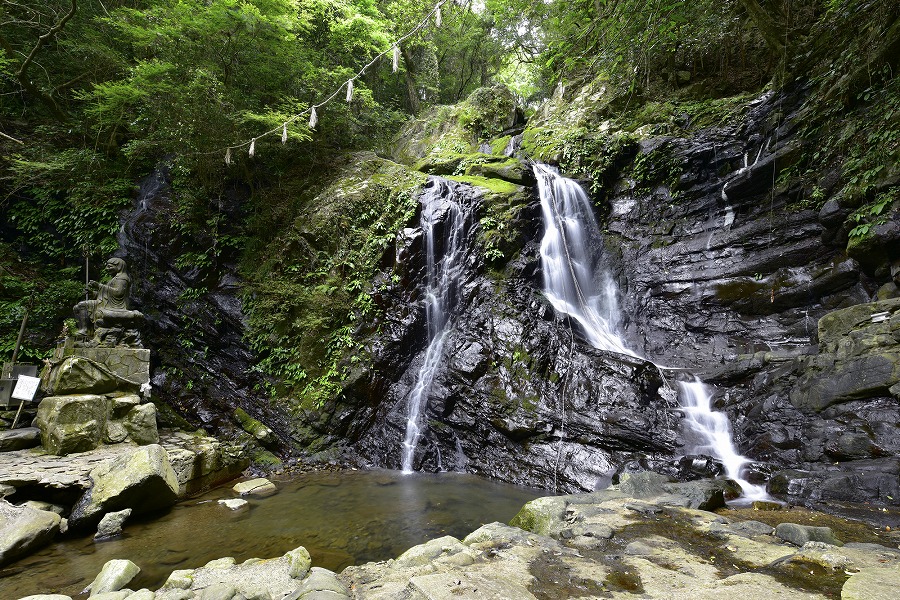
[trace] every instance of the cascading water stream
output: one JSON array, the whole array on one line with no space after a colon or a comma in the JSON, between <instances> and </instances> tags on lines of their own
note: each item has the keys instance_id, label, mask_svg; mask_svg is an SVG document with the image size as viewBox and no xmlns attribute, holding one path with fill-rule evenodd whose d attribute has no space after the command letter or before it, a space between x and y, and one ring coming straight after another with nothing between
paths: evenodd
<instances>
[{"instance_id":1,"label":"cascading water stream","mask_svg":"<svg viewBox=\"0 0 900 600\"><path fill-rule=\"evenodd\" d=\"M764 488L750 483L741 477L742 467L751 461L737 452L732 439L729 420L724 413L713 411L711 405L711 395L708 389L698 377L691 381L677 381L686 422L694 433L695 433L705 442L695 448L696 452L710 454L720 460L729 478L737 482L743 490L745 500L750 501L770 498Z\"/></svg>"},{"instance_id":2,"label":"cascading water stream","mask_svg":"<svg viewBox=\"0 0 900 600\"><path fill-rule=\"evenodd\" d=\"M538 182L545 230L541 245L541 261L544 277L544 293L557 312L567 315L577 323L585 337L594 347L635 357L640 356L628 348L617 331L620 320L616 284L607 273L597 272L591 259L590 248L599 244L600 232L587 195L577 182L559 175L555 168L535 163L533 170ZM768 498L764 488L751 484L740 477L741 467L750 461L739 455L733 445L727 415L711 410L710 393L698 378L691 382L678 382L682 406L689 426L704 441L696 450L706 450L722 462L729 477L740 484L748 500Z\"/></svg>"},{"instance_id":3,"label":"cascading water stream","mask_svg":"<svg viewBox=\"0 0 900 600\"><path fill-rule=\"evenodd\" d=\"M454 196L453 189L445 180L433 179L420 198L423 205L420 223L424 235L426 259L426 280L425 301L428 343L423 362L417 374L414 386L408 397L408 413L405 436L402 447L401 469L405 473L412 473L415 450L422 435L422 414L425 409L434 378L442 363L444 345L452 325L452 318L460 292L460 284L465 256L463 245L468 232L467 213Z\"/></svg>"},{"instance_id":4,"label":"cascading water stream","mask_svg":"<svg viewBox=\"0 0 900 600\"><path fill-rule=\"evenodd\" d=\"M597 237L599 230L586 194L575 181L561 177L553 168L536 163L533 168L538 181L545 231L540 251L544 277L544 293L557 312L568 315L578 323L587 339L594 347L637 357L635 353L626 347L616 331L619 313L615 284L607 274L601 273L603 286L595 284L595 271L591 261L590 242Z\"/></svg>"}]
</instances>

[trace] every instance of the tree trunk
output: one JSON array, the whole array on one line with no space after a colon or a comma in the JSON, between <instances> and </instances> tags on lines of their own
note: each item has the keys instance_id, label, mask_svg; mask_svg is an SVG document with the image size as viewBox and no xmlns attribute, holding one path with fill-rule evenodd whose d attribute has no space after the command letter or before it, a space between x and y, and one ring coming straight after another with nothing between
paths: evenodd
<instances>
[{"instance_id":1,"label":"tree trunk","mask_svg":"<svg viewBox=\"0 0 900 600\"><path fill-rule=\"evenodd\" d=\"M764 8L758 0L739 0L740 4L744 7L751 19L759 30L769 48L777 55L783 54L785 47L783 39L785 32L785 26L778 14L773 16L768 10Z\"/></svg>"},{"instance_id":2,"label":"tree trunk","mask_svg":"<svg viewBox=\"0 0 900 600\"><path fill-rule=\"evenodd\" d=\"M414 115L418 114L420 106L420 101L418 93L418 86L416 78L416 74L415 63L411 54L406 46L401 45L401 51L405 67L404 74L406 85L407 104L410 111Z\"/></svg>"}]
</instances>

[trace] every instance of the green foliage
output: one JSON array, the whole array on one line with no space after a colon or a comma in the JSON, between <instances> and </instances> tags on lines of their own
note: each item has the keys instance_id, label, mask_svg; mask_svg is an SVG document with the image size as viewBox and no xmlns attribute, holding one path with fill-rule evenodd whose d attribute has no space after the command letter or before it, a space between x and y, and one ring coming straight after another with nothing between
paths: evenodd
<instances>
[{"instance_id":1,"label":"green foliage","mask_svg":"<svg viewBox=\"0 0 900 600\"><path fill-rule=\"evenodd\" d=\"M371 283L386 252L393 242L397 232L411 220L417 207L413 194L424 178L383 161L370 157L357 165L354 172L297 207L297 214L272 242L244 264L244 274L250 283L245 292L244 302L250 316L250 326L247 337L251 347L262 357L258 368L282 382L273 392L280 396L296 397L301 407L317 408L336 395L352 366L364 357L362 343L379 311L372 299Z\"/></svg>"},{"instance_id":2,"label":"green foliage","mask_svg":"<svg viewBox=\"0 0 900 600\"><path fill-rule=\"evenodd\" d=\"M892 202L883 203L895 193L892 189L900 175L900 79L897 75L900 64L896 50L900 45L900 5L869 0L846 0L842 2L830 2L813 29L807 46L797 60L797 77L809 78L810 88L800 121L801 133L806 142L802 148L796 168L782 178L782 183L802 186L808 199L819 205L829 196L839 198L842 205L857 209L850 217L851 239L867 236L872 226L884 217L883 212ZM837 171L841 175L837 182L825 180L825 175Z\"/></svg>"},{"instance_id":3,"label":"green foliage","mask_svg":"<svg viewBox=\"0 0 900 600\"><path fill-rule=\"evenodd\" d=\"M900 188L894 187L889 190L881 193L871 202L859 208L848 217L849 220L856 224L849 232L849 238L862 238L866 237L874 226L887 222L888 213L890 208L900 197Z\"/></svg>"},{"instance_id":4,"label":"green foliage","mask_svg":"<svg viewBox=\"0 0 900 600\"><path fill-rule=\"evenodd\" d=\"M118 230L118 211L129 205L133 186L129 180L111 174L102 156L90 150L66 149L56 152L29 149L12 157L5 181L11 188L6 214L7 221L25 241L45 258L58 262L81 256L85 247L94 255L106 256L119 247L115 237Z\"/></svg>"},{"instance_id":5,"label":"green foliage","mask_svg":"<svg viewBox=\"0 0 900 600\"><path fill-rule=\"evenodd\" d=\"M506 86L499 85L491 87L477 88L457 109L457 118L461 126L469 130L480 140L486 140L497 136L514 124L517 105L516 98Z\"/></svg>"},{"instance_id":6,"label":"green foliage","mask_svg":"<svg viewBox=\"0 0 900 600\"><path fill-rule=\"evenodd\" d=\"M83 273L74 268L57 270L40 265L22 262L8 245L0 243L0 360L10 360L13 352L23 316L33 297L33 304L29 313L25 335L18 357L20 362L38 362L46 356L61 327L63 319L71 315L71 307L84 297Z\"/></svg>"},{"instance_id":7,"label":"green foliage","mask_svg":"<svg viewBox=\"0 0 900 600\"><path fill-rule=\"evenodd\" d=\"M682 166L677 161L671 147L667 144L663 144L650 152L638 154L632 164L631 169L631 176L634 180L638 190L649 191L656 185L664 185L674 192L679 178L682 172Z\"/></svg>"},{"instance_id":8,"label":"green foliage","mask_svg":"<svg viewBox=\"0 0 900 600\"><path fill-rule=\"evenodd\" d=\"M498 36L520 56L533 61L538 65L547 89L552 82L603 74L613 79L614 84L634 92L662 83L670 87L679 85L677 71L687 72L690 77L715 75L724 80L732 78L737 86L746 85L737 81L748 73L757 83L765 78L757 74L765 63L753 59L761 55L765 45L759 33L746 26L740 1L635 0L613 1L577 0L550 0L542 2L519 0L490 0L485 4L498 21Z\"/></svg>"}]
</instances>

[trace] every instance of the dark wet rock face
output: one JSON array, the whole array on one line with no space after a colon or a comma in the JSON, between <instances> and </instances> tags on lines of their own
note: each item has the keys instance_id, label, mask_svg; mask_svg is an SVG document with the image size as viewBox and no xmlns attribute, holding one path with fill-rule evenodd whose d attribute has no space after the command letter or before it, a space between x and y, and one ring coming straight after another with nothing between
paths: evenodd
<instances>
[{"instance_id":1,"label":"dark wet rock face","mask_svg":"<svg viewBox=\"0 0 900 600\"><path fill-rule=\"evenodd\" d=\"M242 338L246 320L238 296L242 283L236 273L237 251L225 250L206 260L188 253L190 249L216 247L210 231L185 231L178 226L167 169L161 168L142 181L133 210L124 215L119 240L135 284L131 293L135 308L145 313L144 342L151 351L151 372L154 397L169 405L194 425L221 433L237 430L232 416L236 407L241 407L276 429L281 439L288 439L286 417L267 403L262 377L252 368L256 360ZM227 235L229 224L233 227L242 221L242 191L235 190L220 200L216 209L223 217L219 235Z\"/></svg>"},{"instance_id":2,"label":"dark wet rock face","mask_svg":"<svg viewBox=\"0 0 900 600\"><path fill-rule=\"evenodd\" d=\"M699 132L690 138L652 138L641 142L639 153L673 164L680 176L638 180L626 166L614 190L596 209L606 236L600 243L621 289L627 344L659 364L696 371L715 387L714 408L729 415L739 451L753 459L747 479L761 482L778 473L771 490L803 500L842 499L899 503L897 466L898 401L897 314L893 303L869 304L881 282L836 244L846 211L837 205L817 210L804 209L797 190L772 190L780 172L795 160L792 108L783 98L767 95L753 102L740 122ZM562 490L593 490L617 474L648 466L685 478L698 476L677 459L693 450L683 446L677 402L657 368L643 361L592 349L542 298L538 246L541 230L536 199L517 221L524 244L499 277L488 274L476 251L471 253L462 303L427 409L428 427L416 453L415 469L464 469L504 480ZM399 239L397 261L400 283L393 286L381 335L373 341L374 368L357 376L335 408L332 425L320 424L334 434L334 422L369 464L397 467L406 416L406 401L421 363L425 341L421 286L423 266L420 233L412 228Z\"/></svg>"},{"instance_id":3,"label":"dark wet rock face","mask_svg":"<svg viewBox=\"0 0 900 600\"><path fill-rule=\"evenodd\" d=\"M674 412L674 396L654 365L642 360L593 349L559 318L539 292L537 206L527 209L536 217L529 225L532 240L508 266L502 280L484 273L477 227L468 233L461 297L441 365L433 382L427 409L427 425L412 462L416 470L465 470L494 478L559 490L588 490L605 486L627 461L666 461L677 449L678 414ZM365 460L379 466L398 468L407 417L407 402L421 369L426 342L423 281L424 263L420 229L405 230L398 240L398 282L388 295L400 300L389 306L382 324L382 334L373 341L374 368L348 388L332 422L346 423L345 433ZM480 193L468 186L456 185L447 189L472 212L481 205Z\"/></svg>"},{"instance_id":4,"label":"dark wet rock face","mask_svg":"<svg viewBox=\"0 0 900 600\"><path fill-rule=\"evenodd\" d=\"M801 209L793 191L772 191L779 171L790 164L792 150L791 115L775 128L791 107L773 96L756 101L741 124L698 133L693 139L658 139L652 148L664 147L683 173L674 190L662 184L650 191L624 181L608 201L608 229L617 235L609 243L620 258L619 282L624 294L630 341L659 363L694 369L719 389L714 405L729 414L739 450L749 457L769 463L769 470L798 469L779 476L774 491L807 499L851 499L897 503L896 442L900 404L890 390L900 379L895 299L869 303L879 284L834 241L847 213L834 201L818 212Z\"/></svg>"}]
</instances>

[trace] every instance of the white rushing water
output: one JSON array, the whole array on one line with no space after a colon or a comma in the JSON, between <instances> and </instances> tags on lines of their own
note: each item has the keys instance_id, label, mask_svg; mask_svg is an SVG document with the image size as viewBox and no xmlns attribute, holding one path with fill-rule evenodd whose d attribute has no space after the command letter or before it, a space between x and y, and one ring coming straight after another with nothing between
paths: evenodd
<instances>
[{"instance_id":1,"label":"white rushing water","mask_svg":"<svg viewBox=\"0 0 900 600\"><path fill-rule=\"evenodd\" d=\"M533 168L538 181L545 231L540 250L544 279L544 293L557 312L567 315L577 322L586 338L594 347L632 356L638 356L627 348L618 333L619 312L616 285L606 273L597 273L592 261L591 242L598 239L599 230L587 195L575 181L560 176L556 170L546 165L535 164ZM600 282L594 279L599 276Z\"/></svg>"},{"instance_id":2,"label":"white rushing water","mask_svg":"<svg viewBox=\"0 0 900 600\"><path fill-rule=\"evenodd\" d=\"M600 233L588 196L576 181L559 176L557 169L536 163L533 169L538 182L545 229L541 247L541 261L544 277L544 293L557 312L567 315L578 323L586 339L596 348L638 357L636 353L627 347L618 330L620 319L616 285L607 273L597 273L591 255L591 246L599 243ZM680 400L689 426L703 441L693 451L707 453L721 461L729 477L740 484L747 500L768 498L764 488L751 484L740 477L742 467L750 461L738 454L733 444L727 415L711 409L711 396L707 388L698 378L691 382L678 382Z\"/></svg>"},{"instance_id":3,"label":"white rushing water","mask_svg":"<svg viewBox=\"0 0 900 600\"><path fill-rule=\"evenodd\" d=\"M404 473L412 473L414 454L422 434L423 416L434 378L442 363L444 346L452 324L451 316L456 307L465 255L463 246L467 233L467 221L465 211L455 199L452 190L444 180L435 180L425 191L420 200L423 205L420 224L424 235L426 259L426 283L425 298L428 344L423 362L418 372L414 386L407 399L408 413L405 436L402 446L401 468Z\"/></svg>"},{"instance_id":4,"label":"white rushing water","mask_svg":"<svg viewBox=\"0 0 900 600\"><path fill-rule=\"evenodd\" d=\"M745 501L769 499L764 487L752 484L741 477L743 467L751 461L738 453L734 445L730 429L730 422L724 413L713 411L711 404L712 395L707 386L696 376L693 381L677 381L686 424L703 442L694 448L695 452L714 456L720 460L729 478L737 482L743 490Z\"/></svg>"}]
</instances>

